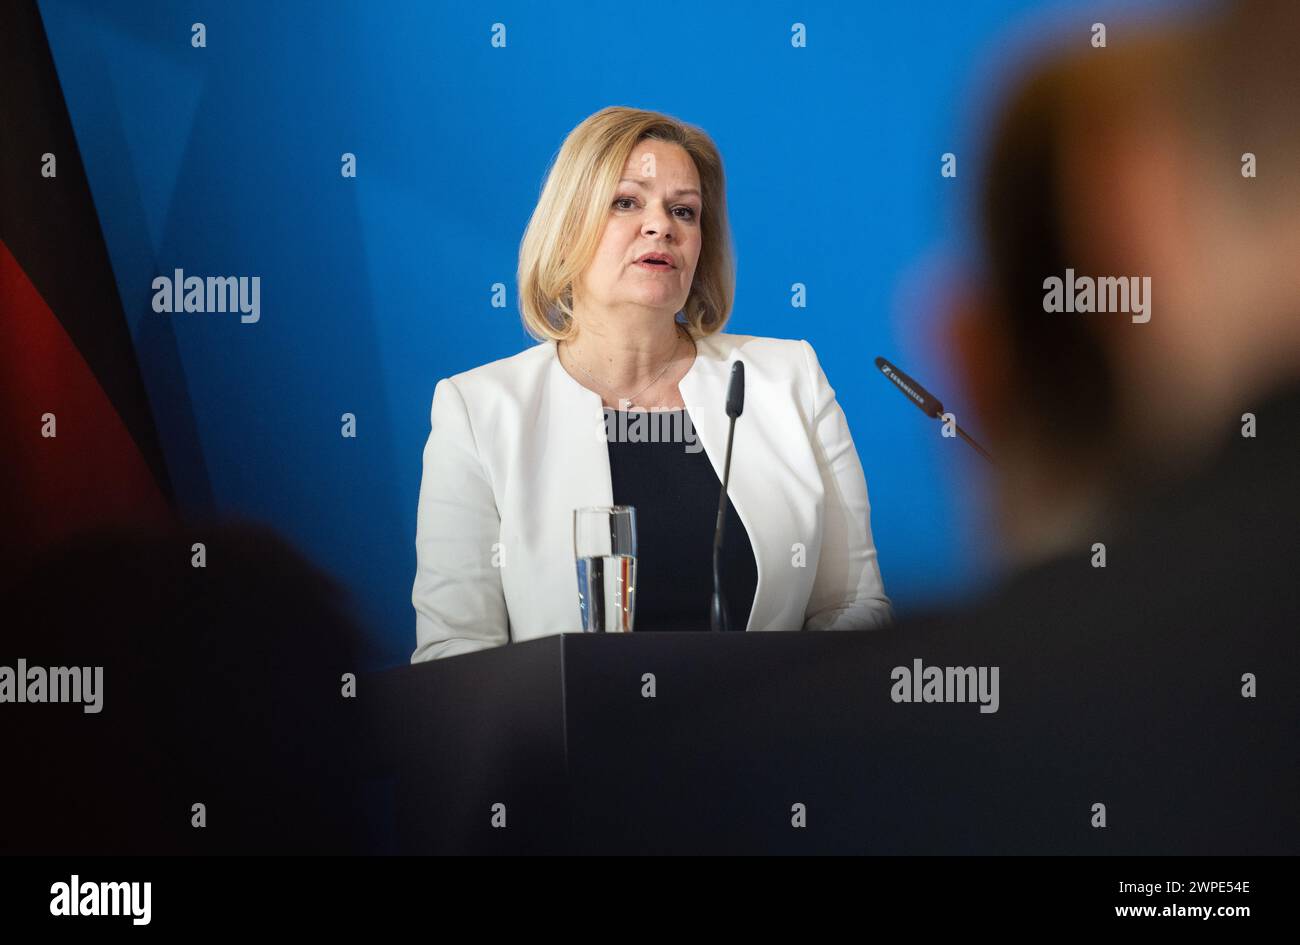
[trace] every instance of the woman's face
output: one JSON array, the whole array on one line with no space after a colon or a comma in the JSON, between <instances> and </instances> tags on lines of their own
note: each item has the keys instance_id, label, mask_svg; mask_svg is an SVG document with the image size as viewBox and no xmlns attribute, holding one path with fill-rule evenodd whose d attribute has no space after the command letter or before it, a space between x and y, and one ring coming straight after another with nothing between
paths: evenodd
<instances>
[{"instance_id":1,"label":"woman's face","mask_svg":"<svg viewBox=\"0 0 1300 945\"><path fill-rule=\"evenodd\" d=\"M633 150L611 203L597 252L580 279L575 301L581 307L614 310L631 306L652 309L671 316L682 309L688 297L701 247L701 199L698 173L688 153L678 145L645 139ZM669 264L646 264L637 262L648 253L666 254Z\"/></svg>"}]
</instances>

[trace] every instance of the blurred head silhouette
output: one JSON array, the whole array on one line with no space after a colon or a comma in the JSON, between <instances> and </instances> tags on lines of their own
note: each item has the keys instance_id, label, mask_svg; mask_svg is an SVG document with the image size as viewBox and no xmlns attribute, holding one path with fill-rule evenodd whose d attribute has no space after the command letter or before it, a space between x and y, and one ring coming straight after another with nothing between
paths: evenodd
<instances>
[{"instance_id":1,"label":"blurred head silhouette","mask_svg":"<svg viewBox=\"0 0 1300 945\"><path fill-rule=\"evenodd\" d=\"M356 672L362 640L341 588L279 536L263 526L229 523L93 531L47 551L0 589L0 608L9 624L0 652L0 666L102 667L101 711L87 715L80 705L5 705L6 742L22 764L0 789L4 810L14 816L0 839L2 853L73 854L306 854L359 852L369 840L361 792L363 746L355 699L340 698L342 674ZM195 541L205 545L204 567L192 566Z\"/></svg>"},{"instance_id":2,"label":"blurred head silhouette","mask_svg":"<svg viewBox=\"0 0 1300 945\"><path fill-rule=\"evenodd\" d=\"M1269 396L1300 380L1300 128L1294 107L1300 99L1300 4L1278 0L1249 0L1217 7L1197 18L1111 30L1109 48L1080 47L1035 64L1016 85L996 123L986 161L979 210L984 249L982 273L956 305L951 324L963 379L997 452L1001 519L1013 553L1024 559L1048 554L1073 537L1116 494L1191 469ZM1071 281L1093 281L1078 305L1055 311L1048 294L1054 278L1071 297Z\"/></svg>"}]
</instances>

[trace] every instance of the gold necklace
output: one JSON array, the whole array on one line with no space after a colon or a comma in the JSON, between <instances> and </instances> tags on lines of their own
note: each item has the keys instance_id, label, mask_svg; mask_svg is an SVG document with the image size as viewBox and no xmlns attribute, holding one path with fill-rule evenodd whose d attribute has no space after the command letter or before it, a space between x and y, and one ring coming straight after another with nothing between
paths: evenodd
<instances>
[{"instance_id":1,"label":"gold necklace","mask_svg":"<svg viewBox=\"0 0 1300 945\"><path fill-rule=\"evenodd\" d=\"M681 323L675 323L677 332L672 349L668 358L659 372L651 382L639 390L633 395L627 398L621 398L616 395L614 399L620 403L624 403L628 406L633 406L637 398L661 379L674 359L680 337ZM574 362L583 373L596 384L608 391L613 392L612 387L596 378L571 354Z\"/></svg>"}]
</instances>

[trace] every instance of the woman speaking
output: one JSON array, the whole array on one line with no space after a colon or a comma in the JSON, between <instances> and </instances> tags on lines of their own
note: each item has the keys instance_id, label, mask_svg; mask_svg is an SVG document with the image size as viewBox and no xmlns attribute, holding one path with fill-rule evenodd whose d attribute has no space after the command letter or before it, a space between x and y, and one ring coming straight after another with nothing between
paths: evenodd
<instances>
[{"instance_id":1,"label":"woman speaking","mask_svg":"<svg viewBox=\"0 0 1300 945\"><path fill-rule=\"evenodd\" d=\"M524 324L539 343L520 353L438 381L435 389L418 506L413 602L418 616L414 663L582 628L574 551L574 509L623 505L635 507L638 546L634 630L708 630L713 585L712 548L729 421L724 409L732 363L745 362L745 409L735 428L720 574L733 630L870 629L887 625L891 616L871 535L866 480L845 418L808 342L720 333L732 308L735 281L721 155L705 132L661 113L611 106L587 118L570 133L555 159L521 243L517 280Z\"/></svg>"}]
</instances>

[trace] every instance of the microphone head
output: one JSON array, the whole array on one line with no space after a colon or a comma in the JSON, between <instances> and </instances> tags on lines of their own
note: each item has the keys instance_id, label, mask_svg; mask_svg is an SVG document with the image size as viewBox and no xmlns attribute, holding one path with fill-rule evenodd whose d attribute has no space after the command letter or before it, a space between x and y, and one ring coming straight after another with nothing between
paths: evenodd
<instances>
[{"instance_id":1,"label":"microphone head","mask_svg":"<svg viewBox=\"0 0 1300 945\"><path fill-rule=\"evenodd\" d=\"M944 412L942 403L917 382L883 357L875 357L875 364L884 376L888 379L929 417L940 418Z\"/></svg>"},{"instance_id":2,"label":"microphone head","mask_svg":"<svg viewBox=\"0 0 1300 945\"><path fill-rule=\"evenodd\" d=\"M744 402L744 366L742 361L736 361L732 368L726 403L726 412L729 418L737 418L742 414Z\"/></svg>"}]
</instances>

